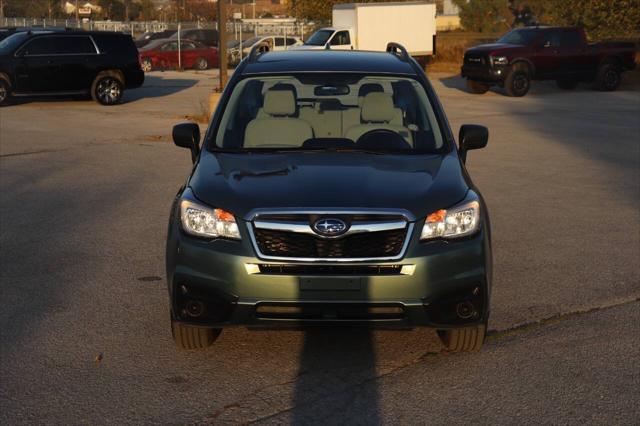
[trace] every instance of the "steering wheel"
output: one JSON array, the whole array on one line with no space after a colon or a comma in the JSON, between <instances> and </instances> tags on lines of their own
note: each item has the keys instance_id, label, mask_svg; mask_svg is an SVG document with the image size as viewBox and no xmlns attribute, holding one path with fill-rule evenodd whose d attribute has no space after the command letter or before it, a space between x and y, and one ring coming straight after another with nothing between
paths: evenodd
<instances>
[{"instance_id":1,"label":"steering wheel","mask_svg":"<svg viewBox=\"0 0 640 426\"><path fill-rule=\"evenodd\" d=\"M411 145L397 132L387 129L375 129L365 133L358 138L356 145L361 148L370 149L394 150L411 149Z\"/></svg>"}]
</instances>

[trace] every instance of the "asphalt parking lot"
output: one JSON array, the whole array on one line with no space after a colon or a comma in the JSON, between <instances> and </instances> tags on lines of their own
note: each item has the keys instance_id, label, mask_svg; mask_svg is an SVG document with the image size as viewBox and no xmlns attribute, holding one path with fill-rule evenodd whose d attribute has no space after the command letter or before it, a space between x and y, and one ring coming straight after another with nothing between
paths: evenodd
<instances>
[{"instance_id":1,"label":"asphalt parking lot","mask_svg":"<svg viewBox=\"0 0 640 426\"><path fill-rule=\"evenodd\" d=\"M114 424L127 423L405 423L452 424L485 423L640 424L640 264L640 89L627 83L614 93L595 92L585 86L571 92L560 91L551 83L537 83L526 98L507 98L496 91L480 96L467 94L459 77L431 76L454 129L467 122L490 127L489 148L469 154L468 169L487 200L492 215L495 272L489 340L480 354L443 355L433 331L370 331L362 329L326 329L273 331L227 330L209 351L180 352L171 340L164 270L164 242L170 202L190 171L190 153L171 144L171 125L198 114L217 82L210 72L153 72L142 88L125 93L125 104L108 108L85 100L32 100L0 110L0 423Z\"/></svg>"}]
</instances>

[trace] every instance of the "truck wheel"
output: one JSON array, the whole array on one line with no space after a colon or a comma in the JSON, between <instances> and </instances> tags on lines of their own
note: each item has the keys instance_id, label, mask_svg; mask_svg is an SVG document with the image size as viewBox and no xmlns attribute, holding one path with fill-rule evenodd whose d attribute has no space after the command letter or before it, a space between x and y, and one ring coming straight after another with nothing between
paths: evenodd
<instances>
[{"instance_id":1,"label":"truck wheel","mask_svg":"<svg viewBox=\"0 0 640 426\"><path fill-rule=\"evenodd\" d=\"M530 88L530 76L528 70L515 68L507 76L505 80L504 85L507 95L513 97L521 97L527 94Z\"/></svg>"},{"instance_id":2,"label":"truck wheel","mask_svg":"<svg viewBox=\"0 0 640 426\"><path fill-rule=\"evenodd\" d=\"M198 58L195 64L195 68L198 70L206 70L209 68L209 64L206 58L200 57L202 58Z\"/></svg>"},{"instance_id":3,"label":"truck wheel","mask_svg":"<svg viewBox=\"0 0 640 426\"><path fill-rule=\"evenodd\" d=\"M598 70L596 78L595 83L597 89L603 91L615 91L619 86L621 82L621 74L619 69L616 65L612 64L603 64Z\"/></svg>"},{"instance_id":4,"label":"truck wheel","mask_svg":"<svg viewBox=\"0 0 640 426\"><path fill-rule=\"evenodd\" d=\"M106 71L98 74L92 85L91 92L93 100L103 105L114 105L120 102L124 88L123 82L116 72Z\"/></svg>"},{"instance_id":5,"label":"truck wheel","mask_svg":"<svg viewBox=\"0 0 640 426\"><path fill-rule=\"evenodd\" d=\"M211 345L218 338L222 331L222 329L192 326L173 321L171 322L172 334L175 342L178 347L186 350L205 349Z\"/></svg>"},{"instance_id":6,"label":"truck wheel","mask_svg":"<svg viewBox=\"0 0 640 426\"><path fill-rule=\"evenodd\" d=\"M486 332L486 324L476 326L454 329L442 330L438 330L438 334L445 349L450 352L479 352L485 340Z\"/></svg>"},{"instance_id":7,"label":"truck wheel","mask_svg":"<svg viewBox=\"0 0 640 426\"><path fill-rule=\"evenodd\" d=\"M490 88L490 85L488 84L468 79L467 80L467 88L470 93L479 94L483 94L487 92Z\"/></svg>"},{"instance_id":8,"label":"truck wheel","mask_svg":"<svg viewBox=\"0 0 640 426\"><path fill-rule=\"evenodd\" d=\"M572 79L559 79L555 81L558 87L564 90L571 90L575 89L578 85L580 83L576 80Z\"/></svg>"},{"instance_id":9,"label":"truck wheel","mask_svg":"<svg viewBox=\"0 0 640 426\"><path fill-rule=\"evenodd\" d=\"M10 100L10 96L11 90L9 82L4 79L5 78L0 77L0 106L4 106L9 104Z\"/></svg>"}]
</instances>

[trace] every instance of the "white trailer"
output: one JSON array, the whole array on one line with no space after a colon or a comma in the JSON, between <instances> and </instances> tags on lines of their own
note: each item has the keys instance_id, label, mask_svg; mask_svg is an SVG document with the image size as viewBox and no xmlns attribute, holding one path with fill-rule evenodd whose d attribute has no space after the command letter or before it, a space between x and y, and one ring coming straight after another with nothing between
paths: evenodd
<instances>
[{"instance_id":1,"label":"white trailer","mask_svg":"<svg viewBox=\"0 0 640 426\"><path fill-rule=\"evenodd\" d=\"M412 56L426 56L435 54L436 22L436 6L433 2L419 1L413 2L356 3L340 4L333 6L332 27L320 29L310 37L300 49L351 49L375 51L385 51L388 42L396 42L402 44Z\"/></svg>"}]
</instances>

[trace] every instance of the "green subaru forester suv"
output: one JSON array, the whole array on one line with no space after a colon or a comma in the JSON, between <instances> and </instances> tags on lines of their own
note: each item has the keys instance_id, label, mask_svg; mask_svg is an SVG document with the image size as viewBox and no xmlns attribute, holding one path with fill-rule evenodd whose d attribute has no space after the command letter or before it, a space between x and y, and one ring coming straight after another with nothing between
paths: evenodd
<instances>
[{"instance_id":1,"label":"green subaru forester suv","mask_svg":"<svg viewBox=\"0 0 640 426\"><path fill-rule=\"evenodd\" d=\"M487 146L488 129L475 125L462 125L457 145L442 108L424 72L401 45L390 43L386 52L332 51L261 52L257 47L234 71L201 144L198 126L189 122L173 127L174 143L190 149L194 166L186 184L179 190L171 210L167 240L166 263L173 335L178 346L191 350L210 346L226 326L269 326L356 325L400 328L429 327L437 329L445 348L451 351L478 351L484 342L489 311L492 265L489 216L483 198L465 170L466 151Z\"/></svg>"}]
</instances>

